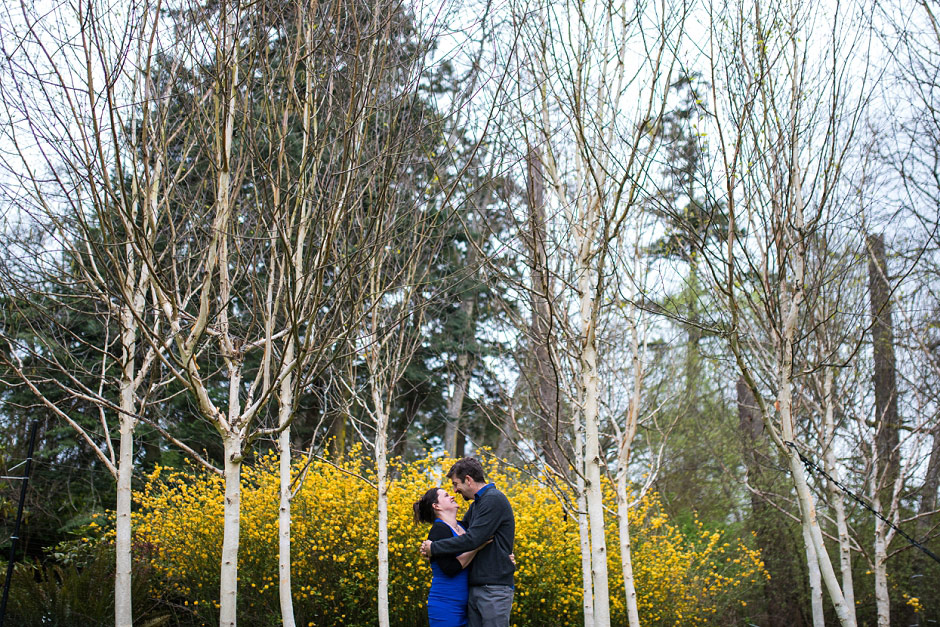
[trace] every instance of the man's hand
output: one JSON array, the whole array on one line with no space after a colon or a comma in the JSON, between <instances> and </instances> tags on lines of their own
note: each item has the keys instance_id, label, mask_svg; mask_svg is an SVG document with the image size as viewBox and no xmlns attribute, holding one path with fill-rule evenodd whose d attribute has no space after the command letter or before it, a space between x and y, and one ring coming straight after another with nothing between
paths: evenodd
<instances>
[{"instance_id":1,"label":"man's hand","mask_svg":"<svg viewBox=\"0 0 940 627\"><path fill-rule=\"evenodd\" d=\"M430 559L430 554L431 540L425 540L421 545L419 549L420 554L426 559Z\"/></svg>"}]
</instances>

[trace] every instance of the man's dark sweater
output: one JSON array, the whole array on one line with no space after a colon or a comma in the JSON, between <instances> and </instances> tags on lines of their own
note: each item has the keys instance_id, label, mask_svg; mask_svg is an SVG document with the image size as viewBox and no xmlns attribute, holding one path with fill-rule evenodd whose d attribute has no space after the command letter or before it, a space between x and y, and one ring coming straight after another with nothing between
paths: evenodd
<instances>
[{"instance_id":1,"label":"man's dark sweater","mask_svg":"<svg viewBox=\"0 0 940 627\"><path fill-rule=\"evenodd\" d=\"M484 546L473 559L469 576L469 585L513 585L513 574L515 567L508 556L513 552L514 536L514 516L508 500L495 486L489 484L477 493L464 519L464 524L467 529L465 534L432 542L430 552L431 556L444 555L457 555L474 549L484 544L491 537L494 541Z\"/></svg>"}]
</instances>

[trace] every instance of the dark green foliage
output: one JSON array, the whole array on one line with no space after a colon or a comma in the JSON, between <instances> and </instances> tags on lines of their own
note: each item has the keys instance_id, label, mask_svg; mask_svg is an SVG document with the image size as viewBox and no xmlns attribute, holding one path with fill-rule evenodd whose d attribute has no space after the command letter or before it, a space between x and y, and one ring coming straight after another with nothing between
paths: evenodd
<instances>
[{"instance_id":1,"label":"dark green foliage","mask_svg":"<svg viewBox=\"0 0 940 627\"><path fill-rule=\"evenodd\" d=\"M63 364L80 384L96 390L101 366L101 348L105 343L107 319L87 309L88 302L62 291L61 286L51 286L50 294L27 302L4 299L0 333L16 341L16 359L0 359L0 434L0 474L20 476L24 468L21 464L27 455L29 426L34 420L40 423L17 554L39 555L42 549L60 542L63 532L87 522L88 517L114 501L114 483L111 474L73 429L41 402L13 370L14 364L33 380L40 393L78 424L94 433L101 431L101 415L94 404L70 394L66 388L72 383L56 364ZM21 482L3 481L0 485L0 549L7 556ZM114 414L106 411L105 420L114 420Z\"/></svg>"},{"instance_id":2,"label":"dark green foliage","mask_svg":"<svg viewBox=\"0 0 940 627\"><path fill-rule=\"evenodd\" d=\"M22 627L99 627L114 623L114 593L108 583L114 580L114 551L99 549L90 555L89 560L81 563L40 565L30 564L16 564L7 611L6 624ZM150 598L150 568L137 563L133 570L133 597L138 625L150 627L175 624L166 608L160 608L161 604ZM2 567L5 573L7 563L1 562Z\"/></svg>"}]
</instances>

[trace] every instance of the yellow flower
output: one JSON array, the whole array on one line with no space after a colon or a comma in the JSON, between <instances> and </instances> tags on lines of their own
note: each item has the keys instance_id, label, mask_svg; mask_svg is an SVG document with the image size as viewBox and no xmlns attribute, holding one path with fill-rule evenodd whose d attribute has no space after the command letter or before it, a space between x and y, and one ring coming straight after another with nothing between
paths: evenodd
<instances>
[{"instance_id":1,"label":"yellow flower","mask_svg":"<svg viewBox=\"0 0 940 627\"><path fill-rule=\"evenodd\" d=\"M307 472L291 504L291 573L295 614L311 626L370 625L377 623L377 494L356 475L374 483L375 471L361 449L355 449L336 467L326 462L299 460L293 465L293 479ZM722 608L741 598L750 584L766 574L758 551L727 542L723 535L694 522L692 533L683 533L668 519L655 494L647 494L628 514L638 607L643 624L704 624ZM138 505L134 514L135 539L139 545L153 547L148 556L159 586L172 590L208 624L217 610L221 553L224 480L196 469L181 471L156 469L135 497ZM574 495L546 477L490 464L486 473L509 498L515 511L516 600L513 615L527 624L561 624L559 617L579 616L582 610L581 561ZM391 465L388 498L389 598L409 601L390 604L391 624L416 624L426 620L424 603L432 574L426 561L418 559L417 550L428 529L412 523L412 504L431 486L448 484L443 475L453 460L428 456L416 462ZM243 467L241 487L241 531L239 557L239 607L255 613L257 624L274 619L278 604L278 458L270 453ZM612 622L626 623L626 609L616 515L607 517ZM605 484L605 505L613 512L618 511L612 486Z\"/></svg>"}]
</instances>

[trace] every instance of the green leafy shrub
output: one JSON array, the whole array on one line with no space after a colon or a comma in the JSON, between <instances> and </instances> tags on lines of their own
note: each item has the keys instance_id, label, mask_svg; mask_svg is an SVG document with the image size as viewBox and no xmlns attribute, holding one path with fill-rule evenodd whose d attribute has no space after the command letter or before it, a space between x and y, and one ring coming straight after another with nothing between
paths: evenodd
<instances>
[{"instance_id":1,"label":"green leafy shrub","mask_svg":"<svg viewBox=\"0 0 940 627\"><path fill-rule=\"evenodd\" d=\"M21 627L98 627L114 624L114 586L115 560L113 548L103 543L70 543L57 546L56 555L60 561L44 565L34 564L16 564L7 609L6 624ZM132 591L136 616L140 617L141 627L169 626L176 624L168 608L161 607L162 603L151 598L151 566L142 562L135 565L132 575Z\"/></svg>"}]
</instances>

